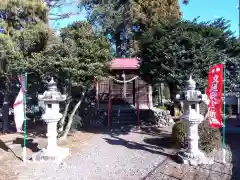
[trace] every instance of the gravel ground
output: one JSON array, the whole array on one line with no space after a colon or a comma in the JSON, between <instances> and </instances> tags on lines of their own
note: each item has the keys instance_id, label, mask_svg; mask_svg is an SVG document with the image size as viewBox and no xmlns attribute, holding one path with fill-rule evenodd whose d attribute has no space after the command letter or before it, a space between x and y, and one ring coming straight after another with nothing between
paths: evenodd
<instances>
[{"instance_id":1,"label":"gravel ground","mask_svg":"<svg viewBox=\"0 0 240 180\"><path fill-rule=\"evenodd\" d=\"M233 141L228 141L227 158L227 163L223 164L221 161L221 151L214 152L215 156L215 164L211 165L201 165L196 167L178 164L173 159L175 152L167 147L168 141L164 138L157 134L139 132L135 131L122 135L95 134L90 136L84 141L78 141L79 146L78 150L73 151L71 156L66 159L63 164L59 165L53 164L28 163L24 165L18 161L6 162L6 166L5 169L9 167L8 174L13 173L12 179L5 175L0 179L4 179L33 180L38 180L42 179L51 180L220 180L239 180L240 176L239 172L240 162L239 154L240 146L236 142L240 137L240 136L234 136L230 138Z\"/></svg>"},{"instance_id":2,"label":"gravel ground","mask_svg":"<svg viewBox=\"0 0 240 180\"><path fill-rule=\"evenodd\" d=\"M21 163L20 162L19 160L12 160L17 158L11 153L8 153L7 156L2 159L1 158L0 169L0 180L14 180L18 179L18 175L19 175L17 171L15 171L13 167L17 164Z\"/></svg>"},{"instance_id":3,"label":"gravel ground","mask_svg":"<svg viewBox=\"0 0 240 180\"><path fill-rule=\"evenodd\" d=\"M165 160L166 160L168 152L164 152L164 150L158 146L148 144L143 141L149 140L157 138L151 135L135 133L130 133L125 135L114 136L98 134L88 141L80 152L72 154L72 156L67 159L64 164L58 166L53 164L27 164L27 167L22 166L20 171L19 180L36 180L40 179L63 180L128 180L135 180L144 178L149 172Z\"/></svg>"}]
</instances>

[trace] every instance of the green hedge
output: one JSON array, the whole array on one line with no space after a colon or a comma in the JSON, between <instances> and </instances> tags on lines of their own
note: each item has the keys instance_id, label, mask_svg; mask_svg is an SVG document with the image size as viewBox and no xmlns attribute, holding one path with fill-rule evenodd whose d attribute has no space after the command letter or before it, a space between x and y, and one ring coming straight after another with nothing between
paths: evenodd
<instances>
[{"instance_id":1,"label":"green hedge","mask_svg":"<svg viewBox=\"0 0 240 180\"><path fill-rule=\"evenodd\" d=\"M216 148L220 148L221 144L221 134L219 129L214 129L210 127L209 128L208 121L205 120L200 124L198 129L199 131L199 138L200 136L199 143L199 148L204 151L206 152L210 152L214 150ZM174 144L175 147L182 148L184 147L186 136L187 138L187 128L184 122L183 121L179 121L177 122L176 122L172 129L172 137Z\"/></svg>"}]
</instances>

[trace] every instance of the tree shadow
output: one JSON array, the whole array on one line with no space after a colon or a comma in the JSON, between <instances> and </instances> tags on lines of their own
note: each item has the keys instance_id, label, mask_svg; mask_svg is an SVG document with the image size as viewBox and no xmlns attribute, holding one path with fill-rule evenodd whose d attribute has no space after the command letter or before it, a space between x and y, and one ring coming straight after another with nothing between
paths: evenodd
<instances>
[{"instance_id":1,"label":"tree shadow","mask_svg":"<svg viewBox=\"0 0 240 180\"><path fill-rule=\"evenodd\" d=\"M146 144L152 145L166 149L171 149L173 146L173 144L171 136L166 136L168 137L156 138L145 138L144 141Z\"/></svg>"},{"instance_id":2,"label":"tree shadow","mask_svg":"<svg viewBox=\"0 0 240 180\"><path fill-rule=\"evenodd\" d=\"M37 128L35 129L27 130L27 137L35 138L38 137L46 138L46 128Z\"/></svg>"},{"instance_id":3,"label":"tree shadow","mask_svg":"<svg viewBox=\"0 0 240 180\"><path fill-rule=\"evenodd\" d=\"M27 139L26 142L26 148L30 149L32 152L37 152L41 150L39 147L39 144L35 142L34 143L34 139ZM17 139L13 140L13 144L20 144L22 148L24 145L24 139L22 138L15 138Z\"/></svg>"},{"instance_id":4,"label":"tree shadow","mask_svg":"<svg viewBox=\"0 0 240 180\"><path fill-rule=\"evenodd\" d=\"M1 149L7 152L11 149L0 139L0 149Z\"/></svg>"},{"instance_id":5,"label":"tree shadow","mask_svg":"<svg viewBox=\"0 0 240 180\"><path fill-rule=\"evenodd\" d=\"M168 136L170 135L169 131L164 129L164 128L161 129L154 126L138 126L130 125L126 126L127 125L123 126L113 128L113 127L109 128L105 127L101 128L92 127L90 128L83 128L79 131L83 132L97 134L104 134L112 136L127 135L130 133L143 134L143 135L158 136Z\"/></svg>"},{"instance_id":6,"label":"tree shadow","mask_svg":"<svg viewBox=\"0 0 240 180\"><path fill-rule=\"evenodd\" d=\"M165 136L163 137L168 136L172 133L167 129L165 128L159 128L155 126L143 126L142 128L141 126L141 131L137 133L143 134L155 136L160 136L158 135L163 136Z\"/></svg>"},{"instance_id":7,"label":"tree shadow","mask_svg":"<svg viewBox=\"0 0 240 180\"><path fill-rule=\"evenodd\" d=\"M232 161L228 163L232 163L232 176L231 180L236 180L240 179L240 170L239 172L240 166L240 143L239 145L240 134L238 133L239 134L235 133L237 134L227 134L226 137L226 144L229 145L230 149L231 149L232 157Z\"/></svg>"},{"instance_id":8,"label":"tree shadow","mask_svg":"<svg viewBox=\"0 0 240 180\"><path fill-rule=\"evenodd\" d=\"M110 137L112 138L103 138L105 141L111 145L114 145L123 146L129 149L135 150L139 150L146 151L150 153L162 155L167 157L175 161L177 161L177 159L174 153L167 152L165 148L160 146L158 146L154 144L146 144L130 141L124 139L119 137L113 136ZM146 141L148 141L147 139Z\"/></svg>"},{"instance_id":9,"label":"tree shadow","mask_svg":"<svg viewBox=\"0 0 240 180\"><path fill-rule=\"evenodd\" d=\"M130 134L128 133L133 132L138 129L136 126L130 125L128 126L124 126L113 128L106 128L108 127L100 128L95 128L93 127L89 128L85 128L81 129L81 132L86 132L96 134L104 134L112 136L125 135Z\"/></svg>"}]
</instances>

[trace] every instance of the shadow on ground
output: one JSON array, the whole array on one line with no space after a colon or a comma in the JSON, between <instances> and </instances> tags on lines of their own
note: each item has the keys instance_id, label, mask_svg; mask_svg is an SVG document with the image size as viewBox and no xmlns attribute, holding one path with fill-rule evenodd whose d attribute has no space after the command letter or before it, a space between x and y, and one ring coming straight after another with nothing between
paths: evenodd
<instances>
[{"instance_id":1,"label":"shadow on ground","mask_svg":"<svg viewBox=\"0 0 240 180\"><path fill-rule=\"evenodd\" d=\"M27 122L27 126L26 133L27 131L27 136L32 138L39 137L46 137L46 128L47 130L46 124L42 121L34 123L30 121L31 122ZM15 134L16 132L15 124L12 124L8 126L8 130L6 131L0 131L0 135Z\"/></svg>"},{"instance_id":2,"label":"shadow on ground","mask_svg":"<svg viewBox=\"0 0 240 180\"><path fill-rule=\"evenodd\" d=\"M111 136L111 138L103 138L106 142L112 145L124 146L125 147L129 149L146 151L151 153L156 154L162 155L168 157L173 160L176 161L177 161L176 156L173 154L176 154L171 152L167 149L171 147L171 142L170 137L154 138L145 138L143 143L136 142L132 141L129 141L119 137L115 136Z\"/></svg>"},{"instance_id":3,"label":"shadow on ground","mask_svg":"<svg viewBox=\"0 0 240 180\"><path fill-rule=\"evenodd\" d=\"M27 139L26 142L26 148L31 150L33 152L37 152L41 150L38 146L39 146L38 143L34 142L34 140L32 139ZM20 144L23 148L24 144L24 139L22 138L16 138L13 142L13 144Z\"/></svg>"},{"instance_id":4,"label":"shadow on ground","mask_svg":"<svg viewBox=\"0 0 240 180\"><path fill-rule=\"evenodd\" d=\"M171 136L163 135L166 137L156 138L148 138L144 139L144 142L147 144L159 147L166 149L174 148L173 147L172 143L173 144Z\"/></svg>"},{"instance_id":5,"label":"shadow on ground","mask_svg":"<svg viewBox=\"0 0 240 180\"><path fill-rule=\"evenodd\" d=\"M232 155L232 162L229 163L232 163L233 167L232 168L232 176L231 180L239 180L240 178L240 141L239 143L240 138L240 134L227 134L226 137L226 144L230 147Z\"/></svg>"},{"instance_id":6,"label":"shadow on ground","mask_svg":"<svg viewBox=\"0 0 240 180\"><path fill-rule=\"evenodd\" d=\"M1 149L7 152L9 151L9 147L0 139L0 149Z\"/></svg>"},{"instance_id":7,"label":"shadow on ground","mask_svg":"<svg viewBox=\"0 0 240 180\"><path fill-rule=\"evenodd\" d=\"M140 131L138 126L121 126L123 127L113 128L84 128L79 131L83 132L87 132L97 134L105 134L117 136L120 135L126 135L130 133L130 132L133 133L143 134L155 136L159 135L168 134L169 134L169 132L165 130L160 129L154 126L148 126L140 127Z\"/></svg>"}]
</instances>

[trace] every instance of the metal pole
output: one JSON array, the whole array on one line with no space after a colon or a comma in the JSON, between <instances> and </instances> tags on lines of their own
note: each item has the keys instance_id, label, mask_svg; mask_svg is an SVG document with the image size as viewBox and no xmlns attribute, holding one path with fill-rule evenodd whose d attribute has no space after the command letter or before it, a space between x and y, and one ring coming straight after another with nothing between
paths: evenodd
<instances>
[{"instance_id":1,"label":"metal pole","mask_svg":"<svg viewBox=\"0 0 240 180\"><path fill-rule=\"evenodd\" d=\"M25 163L27 159L26 150L26 135L27 137L26 130L26 117L27 119L26 114L27 99L26 95L27 89L28 84L27 86L27 73L25 73L24 78L24 93L23 91L24 95L24 111L23 109L24 113L24 137L23 152L23 162Z\"/></svg>"},{"instance_id":2,"label":"metal pole","mask_svg":"<svg viewBox=\"0 0 240 180\"><path fill-rule=\"evenodd\" d=\"M238 116L240 113L240 97L238 95L237 99L238 97L238 104L237 102L238 106Z\"/></svg>"},{"instance_id":3,"label":"metal pole","mask_svg":"<svg viewBox=\"0 0 240 180\"><path fill-rule=\"evenodd\" d=\"M112 83L110 79L109 82L109 93L108 106L108 128L110 128L110 120L111 116L110 118L111 109L111 105L112 91Z\"/></svg>"},{"instance_id":4,"label":"metal pole","mask_svg":"<svg viewBox=\"0 0 240 180\"><path fill-rule=\"evenodd\" d=\"M223 88L223 92L224 96L223 103L223 129L222 144L222 157L223 163L226 163L226 158L225 143L226 127L226 82L227 78L226 73L226 63L224 63L223 68L223 77L224 75L223 79L224 81Z\"/></svg>"},{"instance_id":5,"label":"metal pole","mask_svg":"<svg viewBox=\"0 0 240 180\"><path fill-rule=\"evenodd\" d=\"M238 0L238 12L239 24L238 23L239 32L238 36L240 39L240 0Z\"/></svg>"},{"instance_id":6,"label":"metal pole","mask_svg":"<svg viewBox=\"0 0 240 180\"><path fill-rule=\"evenodd\" d=\"M137 78L136 80L137 84L136 82L137 86L137 110L138 124L138 130L142 129L141 128L141 124L140 113L140 106L139 108L140 104L139 99L140 98L139 85L139 81Z\"/></svg>"}]
</instances>

